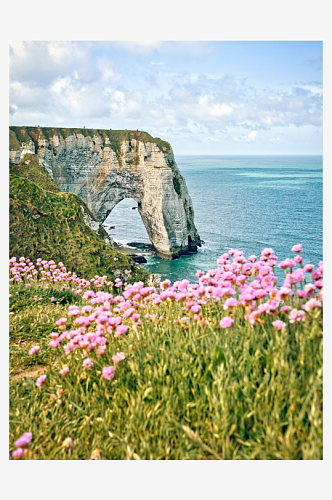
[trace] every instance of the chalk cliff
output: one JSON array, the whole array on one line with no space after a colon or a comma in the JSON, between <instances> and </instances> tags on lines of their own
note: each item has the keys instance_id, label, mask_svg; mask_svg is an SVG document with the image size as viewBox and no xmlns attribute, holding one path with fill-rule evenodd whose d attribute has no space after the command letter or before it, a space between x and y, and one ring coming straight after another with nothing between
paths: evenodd
<instances>
[{"instance_id":1,"label":"chalk cliff","mask_svg":"<svg viewBox=\"0 0 332 500\"><path fill-rule=\"evenodd\" d=\"M133 198L138 204L138 209L151 241L160 258L173 259L188 251L196 251L201 242L194 223L194 214L192 202L187 189L185 180L177 167L170 144L159 139L155 139L145 132L77 129L56 129L17 127L10 127L10 157L12 161L17 161L27 153L37 154L39 161L51 176L62 191L75 193L82 199L100 222L104 221L115 206L124 198Z\"/></svg>"}]
</instances>

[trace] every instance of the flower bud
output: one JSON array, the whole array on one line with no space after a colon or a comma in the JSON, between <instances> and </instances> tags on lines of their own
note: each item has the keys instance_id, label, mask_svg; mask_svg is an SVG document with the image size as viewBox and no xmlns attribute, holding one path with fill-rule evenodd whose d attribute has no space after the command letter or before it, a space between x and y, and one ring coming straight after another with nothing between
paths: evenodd
<instances>
[{"instance_id":1,"label":"flower bud","mask_svg":"<svg viewBox=\"0 0 332 500\"><path fill-rule=\"evenodd\" d=\"M63 441L62 446L62 447L66 449L70 452L73 450L73 442L71 438L69 437L68 437Z\"/></svg>"}]
</instances>

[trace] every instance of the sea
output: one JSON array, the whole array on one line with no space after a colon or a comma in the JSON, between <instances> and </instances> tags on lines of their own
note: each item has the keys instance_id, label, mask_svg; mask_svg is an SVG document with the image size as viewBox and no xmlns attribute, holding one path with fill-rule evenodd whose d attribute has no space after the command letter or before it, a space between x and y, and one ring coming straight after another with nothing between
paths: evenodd
<instances>
[{"instance_id":1,"label":"sea","mask_svg":"<svg viewBox=\"0 0 332 500\"><path fill-rule=\"evenodd\" d=\"M141 265L152 273L160 273L162 280L168 278L172 282L186 278L193 283L197 282L196 272L217 268L217 260L220 255L232 249L242 250L247 258L254 253L258 258L265 247L272 247L279 262L294 255L291 251L292 246L299 243L303 244L302 255L304 264L311 263L316 266L323 258L323 156L211 156L176 155L175 160L185 180L193 203L195 224L203 243L196 253L184 255L175 260L163 260L152 253L145 255L147 263ZM105 223L114 228L108 231L115 241L126 247L131 242L150 244L149 238L137 209L137 203L132 199L125 199L114 208ZM280 286L285 273L277 268L278 285Z\"/></svg>"}]
</instances>

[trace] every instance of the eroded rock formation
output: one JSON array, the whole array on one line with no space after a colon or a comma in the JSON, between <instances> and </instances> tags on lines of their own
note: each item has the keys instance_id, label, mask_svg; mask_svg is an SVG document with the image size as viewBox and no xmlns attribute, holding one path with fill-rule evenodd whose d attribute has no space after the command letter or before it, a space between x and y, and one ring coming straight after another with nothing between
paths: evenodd
<instances>
[{"instance_id":1,"label":"eroded rock formation","mask_svg":"<svg viewBox=\"0 0 332 500\"><path fill-rule=\"evenodd\" d=\"M24 150L32 151L34 145L40 162L63 191L72 192L80 196L99 221L103 222L118 203L125 198L133 198L138 204L138 209L151 241L158 255L163 258L171 259L189 251L196 251L201 242L194 223L194 213L192 203L185 182L176 164L171 146L166 142L156 139L143 132L106 131L76 130L69 133L67 128L59 132L52 129L24 129L34 141L32 146L29 142L21 143L21 150L9 151L12 158L21 157ZM11 127L11 135L15 130L19 127Z\"/></svg>"}]
</instances>

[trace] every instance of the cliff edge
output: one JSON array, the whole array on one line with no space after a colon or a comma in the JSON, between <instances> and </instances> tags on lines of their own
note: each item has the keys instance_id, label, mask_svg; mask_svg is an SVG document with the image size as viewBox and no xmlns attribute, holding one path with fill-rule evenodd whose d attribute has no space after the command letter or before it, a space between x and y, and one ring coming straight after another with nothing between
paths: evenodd
<instances>
[{"instance_id":1,"label":"cliff edge","mask_svg":"<svg viewBox=\"0 0 332 500\"><path fill-rule=\"evenodd\" d=\"M27 153L36 154L40 162L62 191L74 193L80 197L99 221L103 223L115 206L125 198L133 198L138 204L138 209L151 241L158 255L163 258L174 259L184 253L196 251L201 242L194 223L194 214L192 202L187 189L186 183L176 164L170 144L141 131L39 128L35 127L10 127L10 161L17 162Z\"/></svg>"}]
</instances>

